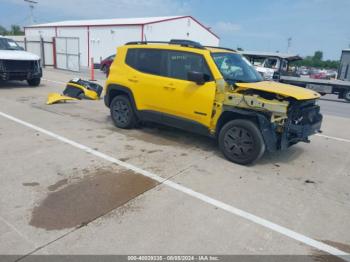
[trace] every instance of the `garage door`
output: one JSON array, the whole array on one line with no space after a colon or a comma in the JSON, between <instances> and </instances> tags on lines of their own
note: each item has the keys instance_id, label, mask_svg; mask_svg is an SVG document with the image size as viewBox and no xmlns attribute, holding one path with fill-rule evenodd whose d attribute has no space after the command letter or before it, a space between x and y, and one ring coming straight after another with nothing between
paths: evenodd
<instances>
[{"instance_id":1,"label":"garage door","mask_svg":"<svg viewBox=\"0 0 350 262\"><path fill-rule=\"evenodd\" d=\"M62 69L74 71L80 71L80 57L79 42L79 38L73 37L57 37L55 38L56 44L56 67L60 69Z\"/></svg>"}]
</instances>

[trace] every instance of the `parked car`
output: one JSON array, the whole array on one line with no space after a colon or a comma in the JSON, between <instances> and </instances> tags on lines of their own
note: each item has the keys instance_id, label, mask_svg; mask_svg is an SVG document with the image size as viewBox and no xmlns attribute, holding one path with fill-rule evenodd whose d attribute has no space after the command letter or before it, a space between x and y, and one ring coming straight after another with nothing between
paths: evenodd
<instances>
[{"instance_id":1,"label":"parked car","mask_svg":"<svg viewBox=\"0 0 350 262\"><path fill-rule=\"evenodd\" d=\"M30 86L39 86L42 75L42 69L40 63L40 57L34 54L24 51L14 40L1 36L0 37L0 80L26 80Z\"/></svg>"},{"instance_id":2,"label":"parked car","mask_svg":"<svg viewBox=\"0 0 350 262\"><path fill-rule=\"evenodd\" d=\"M227 159L238 164L249 164L260 158L265 151L283 150L299 142L309 142L308 137L320 131L322 119L319 107L316 102L320 95L316 92L303 88L271 81L265 81L252 65L238 53L231 49L216 47L205 47L199 43L187 40L172 40L168 43L163 43L132 42L118 48L118 55L110 67L110 73L105 86L106 93L104 99L106 106L110 108L111 117L118 128L129 129L140 123L149 121L163 124L209 136L218 140L219 147Z\"/></svg>"},{"instance_id":3,"label":"parked car","mask_svg":"<svg viewBox=\"0 0 350 262\"><path fill-rule=\"evenodd\" d=\"M326 74L328 79L336 79L338 74L337 71L338 70L327 70L327 73Z\"/></svg>"},{"instance_id":4,"label":"parked car","mask_svg":"<svg viewBox=\"0 0 350 262\"><path fill-rule=\"evenodd\" d=\"M299 69L298 67L297 73L298 75L303 76L308 76L310 74L310 70L308 68L304 67L300 67Z\"/></svg>"},{"instance_id":5,"label":"parked car","mask_svg":"<svg viewBox=\"0 0 350 262\"><path fill-rule=\"evenodd\" d=\"M310 70L310 78L317 79L327 79L327 76L326 71L318 69L314 69L314 68Z\"/></svg>"},{"instance_id":6,"label":"parked car","mask_svg":"<svg viewBox=\"0 0 350 262\"><path fill-rule=\"evenodd\" d=\"M108 77L109 71L109 69L116 55L111 55L109 56L103 60L101 62L100 66L100 70L103 71Z\"/></svg>"}]
</instances>

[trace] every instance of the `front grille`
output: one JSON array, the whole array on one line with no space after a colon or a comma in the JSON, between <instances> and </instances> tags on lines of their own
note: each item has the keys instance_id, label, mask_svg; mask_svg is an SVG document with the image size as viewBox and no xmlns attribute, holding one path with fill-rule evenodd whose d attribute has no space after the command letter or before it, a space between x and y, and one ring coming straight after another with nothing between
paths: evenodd
<instances>
[{"instance_id":1,"label":"front grille","mask_svg":"<svg viewBox=\"0 0 350 262\"><path fill-rule=\"evenodd\" d=\"M37 70L37 61L29 61L11 60L1 60L0 63L0 70L4 72L32 72Z\"/></svg>"},{"instance_id":2,"label":"front grille","mask_svg":"<svg viewBox=\"0 0 350 262\"><path fill-rule=\"evenodd\" d=\"M299 101L293 104L289 110L288 114L289 118L285 125L285 129L287 133L286 137L289 144L299 141L308 141L308 136L313 134L319 132L321 126L322 120L322 116L320 113L320 107L315 104L315 100L310 100L308 101Z\"/></svg>"},{"instance_id":3,"label":"front grille","mask_svg":"<svg viewBox=\"0 0 350 262\"><path fill-rule=\"evenodd\" d=\"M300 102L293 104L289 111L289 117L291 120L292 124L300 125L311 124L315 123L315 122L319 121L320 117L320 108L317 104L316 106L314 99L310 101L309 101Z\"/></svg>"}]
</instances>

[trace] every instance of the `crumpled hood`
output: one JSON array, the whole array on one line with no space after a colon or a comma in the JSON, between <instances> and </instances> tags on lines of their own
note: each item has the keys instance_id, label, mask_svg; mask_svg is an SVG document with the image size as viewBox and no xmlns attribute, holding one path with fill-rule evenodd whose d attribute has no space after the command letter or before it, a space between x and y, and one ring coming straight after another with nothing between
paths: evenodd
<instances>
[{"instance_id":1,"label":"crumpled hood","mask_svg":"<svg viewBox=\"0 0 350 262\"><path fill-rule=\"evenodd\" d=\"M0 50L0 60L4 59L5 60L39 60L40 58L40 57L32 53L20 50Z\"/></svg>"},{"instance_id":2,"label":"crumpled hood","mask_svg":"<svg viewBox=\"0 0 350 262\"><path fill-rule=\"evenodd\" d=\"M292 97L298 100L301 100L316 99L320 97L320 94L312 90L296 86L285 84L280 83L272 81L261 81L263 82L247 83L236 83L236 87L237 86L242 89L253 89L268 92L277 94L288 97Z\"/></svg>"}]
</instances>

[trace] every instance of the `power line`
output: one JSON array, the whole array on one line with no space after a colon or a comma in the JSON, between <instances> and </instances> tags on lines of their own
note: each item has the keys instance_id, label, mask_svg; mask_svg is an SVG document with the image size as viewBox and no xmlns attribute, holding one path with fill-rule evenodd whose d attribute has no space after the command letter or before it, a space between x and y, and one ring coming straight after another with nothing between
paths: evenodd
<instances>
[{"instance_id":1,"label":"power line","mask_svg":"<svg viewBox=\"0 0 350 262\"><path fill-rule=\"evenodd\" d=\"M289 53L291 48L292 42L292 37L288 37L290 38L287 38L287 53Z\"/></svg>"},{"instance_id":2,"label":"power line","mask_svg":"<svg viewBox=\"0 0 350 262\"><path fill-rule=\"evenodd\" d=\"M39 3L38 2L33 0L23 0L29 4L30 12L30 24L34 24L34 20L33 15L35 5Z\"/></svg>"}]
</instances>

